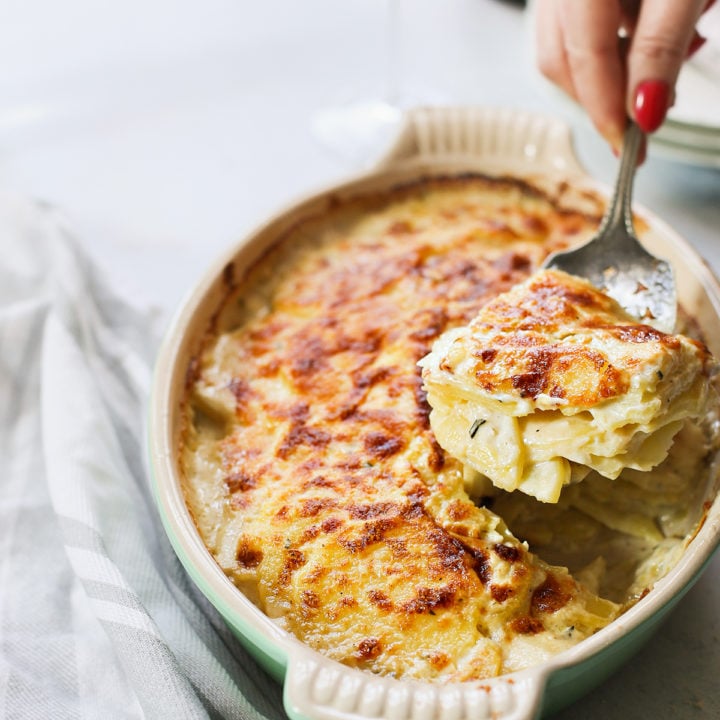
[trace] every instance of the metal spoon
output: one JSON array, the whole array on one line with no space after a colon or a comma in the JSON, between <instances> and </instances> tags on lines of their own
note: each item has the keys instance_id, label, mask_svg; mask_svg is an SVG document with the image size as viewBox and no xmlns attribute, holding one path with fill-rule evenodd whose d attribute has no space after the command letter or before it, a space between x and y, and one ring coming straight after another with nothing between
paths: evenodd
<instances>
[{"instance_id":1,"label":"metal spoon","mask_svg":"<svg viewBox=\"0 0 720 720\"><path fill-rule=\"evenodd\" d=\"M677 309L676 288L672 269L668 262L657 258L644 249L635 235L631 207L632 184L643 134L636 124L630 121L625 132L619 170L613 195L596 236L579 248L553 254L544 262L544 267L557 269L585 278L617 301L629 314L663 332L672 333L675 327Z\"/></svg>"}]
</instances>

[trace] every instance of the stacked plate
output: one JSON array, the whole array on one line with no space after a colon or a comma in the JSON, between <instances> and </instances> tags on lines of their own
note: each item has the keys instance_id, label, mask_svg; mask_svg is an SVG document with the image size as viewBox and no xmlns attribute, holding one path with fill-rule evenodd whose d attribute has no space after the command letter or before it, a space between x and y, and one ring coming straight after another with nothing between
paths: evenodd
<instances>
[{"instance_id":1,"label":"stacked plate","mask_svg":"<svg viewBox=\"0 0 720 720\"><path fill-rule=\"evenodd\" d=\"M706 43L684 67L679 78L676 95L676 102L663 126L652 138L653 149L659 154L681 161L704 166L720 168L720 7L715 7L703 17L698 28L701 34L708 38Z\"/></svg>"}]
</instances>

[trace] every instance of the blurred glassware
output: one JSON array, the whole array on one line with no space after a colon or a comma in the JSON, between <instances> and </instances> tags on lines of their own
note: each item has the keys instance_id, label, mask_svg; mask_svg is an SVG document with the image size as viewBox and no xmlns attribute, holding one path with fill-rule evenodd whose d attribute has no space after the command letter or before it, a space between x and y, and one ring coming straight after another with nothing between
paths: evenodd
<instances>
[{"instance_id":1,"label":"blurred glassware","mask_svg":"<svg viewBox=\"0 0 720 720\"><path fill-rule=\"evenodd\" d=\"M383 89L377 96L361 97L355 96L322 107L315 112L311 119L311 130L315 138L321 145L353 166L358 167L371 165L391 143L399 131L405 109L420 105L437 104L443 100L434 92L424 88L420 91L409 92L401 87L401 53L400 30L402 10L402 0L384 0L384 56Z\"/></svg>"}]
</instances>

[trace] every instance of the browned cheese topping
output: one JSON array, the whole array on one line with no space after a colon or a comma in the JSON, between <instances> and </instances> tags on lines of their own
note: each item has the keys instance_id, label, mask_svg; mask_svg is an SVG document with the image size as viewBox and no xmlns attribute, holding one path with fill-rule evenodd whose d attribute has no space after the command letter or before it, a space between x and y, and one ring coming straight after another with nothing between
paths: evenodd
<instances>
[{"instance_id":1,"label":"browned cheese topping","mask_svg":"<svg viewBox=\"0 0 720 720\"><path fill-rule=\"evenodd\" d=\"M203 538L227 574L262 609L301 640L344 663L384 674L432 679L464 680L488 677L522 667L582 639L611 620L618 608L577 584L564 569L550 567L532 555L492 512L473 503L464 492L462 465L441 450L428 424L429 410L417 364L444 330L468 322L485 303L524 279L551 252L588 237L598 218L558 209L555 202L519 182L470 177L414 183L383 197L339 203L324 215L300 223L259 262L228 301L217 326L209 334L191 379L183 462L187 500ZM537 357L523 373L527 392L552 382L553 369L577 359ZM603 377L597 392L612 393L624 378ZM594 368L592 356L581 360Z\"/></svg>"},{"instance_id":2,"label":"browned cheese topping","mask_svg":"<svg viewBox=\"0 0 720 720\"><path fill-rule=\"evenodd\" d=\"M486 392L511 394L517 390L522 397L535 397L541 393L566 400L569 405L589 407L627 392L632 368L643 361L636 345L645 344L666 346L666 353L676 352L681 344L678 336L665 334L648 325L628 320L627 324L618 323L618 307L610 298L587 284L560 273L547 272L536 275L526 287L489 303L471 325L472 330L486 342L474 351L477 361L475 376L477 382ZM593 336L607 339L624 348L623 364L619 367L608 361L607 354L599 351L589 342L563 342L571 332L578 335L584 333L588 340ZM698 343L693 343L704 362L709 358L707 349Z\"/></svg>"}]
</instances>

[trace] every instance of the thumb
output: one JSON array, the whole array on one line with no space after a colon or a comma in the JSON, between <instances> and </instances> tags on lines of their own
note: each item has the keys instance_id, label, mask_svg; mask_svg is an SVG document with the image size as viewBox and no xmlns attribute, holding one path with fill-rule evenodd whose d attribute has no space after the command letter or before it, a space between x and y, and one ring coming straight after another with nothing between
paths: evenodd
<instances>
[{"instance_id":1,"label":"thumb","mask_svg":"<svg viewBox=\"0 0 720 720\"><path fill-rule=\"evenodd\" d=\"M643 0L627 58L628 82L628 114L633 117L644 132L651 133L658 129L664 120L668 109L674 101L674 90L679 72L694 34L695 25L708 0Z\"/></svg>"}]
</instances>

